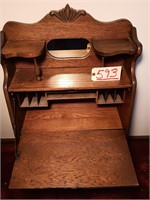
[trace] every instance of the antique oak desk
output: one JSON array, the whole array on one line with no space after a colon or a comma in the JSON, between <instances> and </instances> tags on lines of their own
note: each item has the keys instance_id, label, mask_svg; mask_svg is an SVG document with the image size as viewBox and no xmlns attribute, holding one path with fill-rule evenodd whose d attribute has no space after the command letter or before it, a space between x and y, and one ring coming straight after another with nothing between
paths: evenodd
<instances>
[{"instance_id":1,"label":"antique oak desk","mask_svg":"<svg viewBox=\"0 0 150 200\"><path fill-rule=\"evenodd\" d=\"M83 10L77 11L66 4L66 7L58 11L52 11L37 23L31 24L27 24L16 22L10 22L6 23L1 33L2 37L2 64L4 72L4 92L15 136L16 144L16 157L9 188L82 188L128 186L137 186L138 182L131 158L126 139L129 131L136 87L135 67L135 63L142 50L142 46L137 38L136 29L128 20L122 19L111 22L102 22L98 21L93 18ZM117 69L116 66L121 66L121 75L120 80L115 78ZM99 68L99 72L92 72L93 68ZM92 80L92 76L96 76L97 80ZM107 77L102 80L104 76L103 71ZM110 67L114 67L112 72Z\"/></svg>"}]
</instances>

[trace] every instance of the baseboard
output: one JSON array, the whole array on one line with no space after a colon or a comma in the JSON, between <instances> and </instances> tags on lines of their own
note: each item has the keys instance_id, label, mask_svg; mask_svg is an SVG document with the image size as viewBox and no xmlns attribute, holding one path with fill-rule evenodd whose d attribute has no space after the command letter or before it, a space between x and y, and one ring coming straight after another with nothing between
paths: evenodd
<instances>
[{"instance_id":1,"label":"baseboard","mask_svg":"<svg viewBox=\"0 0 150 200\"><path fill-rule=\"evenodd\" d=\"M140 136L128 136L129 139L147 139L148 140L149 139L149 135L142 135Z\"/></svg>"},{"instance_id":2,"label":"baseboard","mask_svg":"<svg viewBox=\"0 0 150 200\"><path fill-rule=\"evenodd\" d=\"M8 144L15 143L15 138L1 138L1 144L5 144L10 143Z\"/></svg>"}]
</instances>

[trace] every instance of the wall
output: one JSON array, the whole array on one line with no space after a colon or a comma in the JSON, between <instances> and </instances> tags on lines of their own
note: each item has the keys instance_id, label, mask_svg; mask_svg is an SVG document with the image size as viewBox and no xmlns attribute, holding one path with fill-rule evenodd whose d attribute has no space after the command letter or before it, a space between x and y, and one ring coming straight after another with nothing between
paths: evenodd
<instances>
[{"instance_id":1,"label":"wall","mask_svg":"<svg viewBox=\"0 0 150 200\"><path fill-rule=\"evenodd\" d=\"M124 18L129 19L132 23L137 29L138 37L140 41L143 45L143 54L139 59L137 63L136 73L138 84L133 115L131 127L130 134L134 136L144 135L148 135L150 126L148 122L150 118L149 119L150 108L149 104L150 100L150 96L148 93L148 85L150 85L150 80L148 77L149 70L148 69L148 62L150 61L148 57L148 26L150 17L148 12L150 12L149 5L149 0L69 0L57 0L53 1L47 0L1 0L1 16L0 29L2 29L4 24L8 21L18 21L27 23L31 23L39 21L43 17L52 10L58 10L64 7L69 2L70 6L76 9L84 9L95 18L100 21L110 21L115 20L120 18ZM3 72L0 66L0 130L2 138L10 138L14 137L4 97L2 89L3 79ZM149 102L148 100L148 94L149 95Z\"/></svg>"}]
</instances>

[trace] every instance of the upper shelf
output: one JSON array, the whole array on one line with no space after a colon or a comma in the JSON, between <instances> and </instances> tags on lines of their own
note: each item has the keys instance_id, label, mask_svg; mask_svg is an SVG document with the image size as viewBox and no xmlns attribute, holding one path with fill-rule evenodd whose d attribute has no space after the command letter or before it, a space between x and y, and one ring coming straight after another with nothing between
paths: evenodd
<instances>
[{"instance_id":1,"label":"upper shelf","mask_svg":"<svg viewBox=\"0 0 150 200\"><path fill-rule=\"evenodd\" d=\"M2 55L6 58L17 57L30 58L34 58L39 56L43 53L45 45L45 41L40 41L30 40L28 41L8 41L2 50ZM96 54L97 54L101 56L111 56L119 54L129 54L131 55L135 53L137 49L136 47L130 39L108 39L104 40L94 40L92 41L94 50L95 50Z\"/></svg>"},{"instance_id":2,"label":"upper shelf","mask_svg":"<svg viewBox=\"0 0 150 200\"><path fill-rule=\"evenodd\" d=\"M104 40L94 40L92 41L94 50L95 50L96 54L98 54L100 56L104 56L104 57L117 55L120 54L129 54L131 55L135 53L137 48L136 47L130 39L108 39Z\"/></svg>"},{"instance_id":3,"label":"upper shelf","mask_svg":"<svg viewBox=\"0 0 150 200\"><path fill-rule=\"evenodd\" d=\"M30 58L34 58L39 56L43 53L45 45L45 41L33 41L29 40L31 41L8 41L5 45L2 50L2 55L6 58L17 57Z\"/></svg>"},{"instance_id":4,"label":"upper shelf","mask_svg":"<svg viewBox=\"0 0 150 200\"><path fill-rule=\"evenodd\" d=\"M76 90L90 90L112 88L127 88L132 86L131 82L128 77L124 68L123 66L122 71L121 79L117 81L92 81L91 78L91 69L89 69L85 71L85 68L63 68L63 70L60 68L51 69L51 68L42 70L42 80L40 81L36 81L34 73L34 69L30 68L31 69L17 69L11 82L11 83L8 88L9 92L17 92L48 91L55 91Z\"/></svg>"}]
</instances>

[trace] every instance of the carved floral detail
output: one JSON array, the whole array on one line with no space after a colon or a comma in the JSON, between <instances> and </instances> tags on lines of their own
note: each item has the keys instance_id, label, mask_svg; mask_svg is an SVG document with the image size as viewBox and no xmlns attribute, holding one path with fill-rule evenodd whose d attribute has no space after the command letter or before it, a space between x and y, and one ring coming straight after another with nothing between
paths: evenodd
<instances>
[{"instance_id":1,"label":"carved floral detail","mask_svg":"<svg viewBox=\"0 0 150 200\"><path fill-rule=\"evenodd\" d=\"M76 10L70 7L68 3L65 7L65 8L62 9L58 11L52 11L50 12L50 16L55 16L61 20L65 22L68 22L76 20L76 19L82 15L84 15L82 16L86 15L86 11L82 10Z\"/></svg>"}]
</instances>

